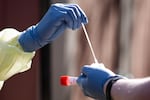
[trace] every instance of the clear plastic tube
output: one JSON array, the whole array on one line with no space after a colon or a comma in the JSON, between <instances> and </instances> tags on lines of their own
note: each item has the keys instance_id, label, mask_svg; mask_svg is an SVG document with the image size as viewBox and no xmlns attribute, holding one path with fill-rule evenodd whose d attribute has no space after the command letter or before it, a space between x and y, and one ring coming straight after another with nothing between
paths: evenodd
<instances>
[{"instance_id":1,"label":"clear plastic tube","mask_svg":"<svg viewBox=\"0 0 150 100\"><path fill-rule=\"evenodd\" d=\"M76 84L77 77L70 76L64 75L62 76L60 76L60 83L63 87L64 86L76 85L77 83Z\"/></svg>"}]
</instances>

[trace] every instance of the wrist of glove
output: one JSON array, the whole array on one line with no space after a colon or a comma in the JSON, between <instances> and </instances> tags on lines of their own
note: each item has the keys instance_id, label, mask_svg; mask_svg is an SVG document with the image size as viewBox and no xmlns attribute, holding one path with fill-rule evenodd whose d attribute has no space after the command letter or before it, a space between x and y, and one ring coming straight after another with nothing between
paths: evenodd
<instances>
[{"instance_id":1,"label":"wrist of glove","mask_svg":"<svg viewBox=\"0 0 150 100\"><path fill-rule=\"evenodd\" d=\"M78 79L77 82L79 86L80 86L82 90L85 95L95 99L98 100L106 100L106 96L104 92L104 86L108 80L116 78L121 79L119 78L124 78L121 76L116 74L109 70L110 69L105 68L103 64L93 64L91 65L86 65L82 67L81 74Z\"/></svg>"},{"instance_id":2,"label":"wrist of glove","mask_svg":"<svg viewBox=\"0 0 150 100\"><path fill-rule=\"evenodd\" d=\"M86 16L82 10L78 5L74 4L61 4L57 3L59 4L54 4L49 8L47 12L38 24L34 26L32 26L23 32L19 39L20 40L18 40L24 51L31 52L36 50L44 46L58 37L64 32L66 28L69 28L73 30L77 29L81 26L81 22L82 23L86 24L88 21Z\"/></svg>"}]
</instances>

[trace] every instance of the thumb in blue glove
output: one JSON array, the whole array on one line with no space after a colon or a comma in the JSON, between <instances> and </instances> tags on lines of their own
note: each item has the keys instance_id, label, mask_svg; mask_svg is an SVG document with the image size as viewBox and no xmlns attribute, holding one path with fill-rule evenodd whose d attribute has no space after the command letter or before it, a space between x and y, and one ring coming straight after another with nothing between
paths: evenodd
<instances>
[{"instance_id":1,"label":"thumb in blue glove","mask_svg":"<svg viewBox=\"0 0 150 100\"><path fill-rule=\"evenodd\" d=\"M78 79L77 82L79 86L80 86L83 91L83 93L87 96L91 97L97 100L106 100L106 98L104 92L104 86L107 80L109 80L111 78L116 76L116 74L109 70L110 69L105 68L103 64L101 63L102 64L95 63L97 64L87 65L83 66L82 69L81 74Z\"/></svg>"},{"instance_id":2,"label":"thumb in blue glove","mask_svg":"<svg viewBox=\"0 0 150 100\"><path fill-rule=\"evenodd\" d=\"M81 26L81 22L82 23L86 24L88 21L86 16L82 10L78 5L74 4L62 4L56 3L58 4L53 4L49 9L45 15L37 25L29 27L28 29L23 32L22 33L18 40L24 51L29 52L35 51L36 50L44 46L58 37L64 32L66 28L69 28L73 30L77 29Z\"/></svg>"}]
</instances>

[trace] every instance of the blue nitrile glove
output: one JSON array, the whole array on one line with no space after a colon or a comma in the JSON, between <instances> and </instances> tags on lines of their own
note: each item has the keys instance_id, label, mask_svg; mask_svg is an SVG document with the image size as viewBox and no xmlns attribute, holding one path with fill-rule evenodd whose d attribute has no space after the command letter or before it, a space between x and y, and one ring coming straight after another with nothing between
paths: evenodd
<instances>
[{"instance_id":1,"label":"blue nitrile glove","mask_svg":"<svg viewBox=\"0 0 150 100\"><path fill-rule=\"evenodd\" d=\"M86 24L88 21L86 16L80 7L76 4L64 4L56 3L58 4L53 4L49 9L45 15L42 19L37 25L33 26L32 26L23 32L23 33L19 38L19 42L22 47L24 51L29 52L35 51L36 50L44 46L55 39L64 32L66 28L69 28L74 30L80 27L82 22L83 23Z\"/></svg>"},{"instance_id":2,"label":"blue nitrile glove","mask_svg":"<svg viewBox=\"0 0 150 100\"><path fill-rule=\"evenodd\" d=\"M87 65L83 66L82 69L81 74L78 79L77 82L79 86L80 86L83 91L83 93L87 96L91 97L97 100L106 100L106 98L104 92L104 85L108 79L112 78L113 77L117 75L108 69L107 68L106 69L102 63L100 64L96 63L98 64Z\"/></svg>"}]
</instances>

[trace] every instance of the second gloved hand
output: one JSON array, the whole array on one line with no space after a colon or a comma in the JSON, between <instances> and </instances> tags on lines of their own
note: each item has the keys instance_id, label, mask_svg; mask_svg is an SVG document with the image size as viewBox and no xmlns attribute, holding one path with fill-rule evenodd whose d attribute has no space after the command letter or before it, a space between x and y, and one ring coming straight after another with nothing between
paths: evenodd
<instances>
[{"instance_id":1,"label":"second gloved hand","mask_svg":"<svg viewBox=\"0 0 150 100\"><path fill-rule=\"evenodd\" d=\"M32 26L23 32L21 36L19 38L19 42L22 47L24 51L29 52L35 51L36 50L44 46L55 39L62 34L65 30L67 28L74 29L72 30L79 28L81 26L81 22L82 23L86 24L88 21L86 16L82 10L78 5L74 4L61 4L57 3L59 4L53 4L49 9L45 15L42 19L37 25L33 26Z\"/></svg>"},{"instance_id":2,"label":"second gloved hand","mask_svg":"<svg viewBox=\"0 0 150 100\"><path fill-rule=\"evenodd\" d=\"M85 95L93 98L97 100L106 100L106 98L104 92L104 86L107 80L109 80L109 79L117 76L116 74L109 70L110 69L105 68L103 64L100 64L96 63L98 64L87 65L83 66L82 71L81 69L81 74L78 79L77 82L79 86L80 86L83 91Z\"/></svg>"}]
</instances>

